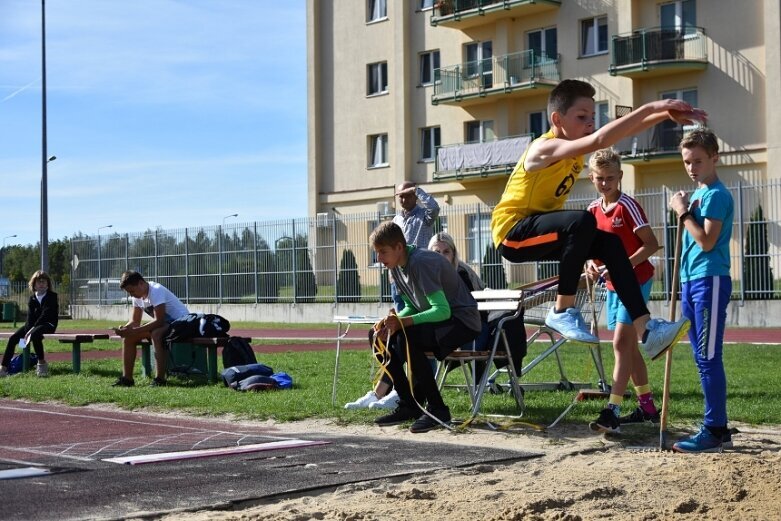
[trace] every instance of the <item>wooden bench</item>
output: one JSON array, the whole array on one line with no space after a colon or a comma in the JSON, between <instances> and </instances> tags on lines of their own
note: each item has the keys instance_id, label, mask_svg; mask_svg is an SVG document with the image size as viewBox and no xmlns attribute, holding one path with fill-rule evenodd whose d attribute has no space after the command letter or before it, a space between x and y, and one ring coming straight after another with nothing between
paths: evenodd
<instances>
[{"instance_id":1,"label":"wooden bench","mask_svg":"<svg viewBox=\"0 0 781 521\"><path fill-rule=\"evenodd\" d=\"M97 340L107 340L110 338L109 334L60 334L55 333L43 335L43 339L56 339L60 343L71 345L72 359L72 369L73 373L79 373L81 366L81 344L86 343L91 343ZM22 350L23 362L23 371L27 371L30 366L30 346L28 345Z\"/></svg>"},{"instance_id":2,"label":"wooden bench","mask_svg":"<svg viewBox=\"0 0 781 521\"><path fill-rule=\"evenodd\" d=\"M218 382L218 347L224 347L229 341L230 337L196 337L198 338L184 339L175 343L189 344L205 348L207 352L207 382L211 384ZM152 342L148 339L144 339L137 342L136 346L141 348L141 359L142 375L147 376L152 376ZM251 342L252 338L244 337L247 342ZM121 337L112 337L112 339L121 339Z\"/></svg>"}]
</instances>

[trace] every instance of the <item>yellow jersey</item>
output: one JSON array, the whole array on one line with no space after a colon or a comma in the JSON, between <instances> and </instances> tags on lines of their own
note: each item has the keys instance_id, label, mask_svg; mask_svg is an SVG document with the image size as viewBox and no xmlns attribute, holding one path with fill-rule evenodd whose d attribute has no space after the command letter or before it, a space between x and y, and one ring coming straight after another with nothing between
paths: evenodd
<instances>
[{"instance_id":1,"label":"yellow jersey","mask_svg":"<svg viewBox=\"0 0 781 521\"><path fill-rule=\"evenodd\" d=\"M578 176L584 167L583 155L560 160L538 171L527 172L523 166L526 156L533 145L529 145L516 165L507 183L499 203L495 207L492 213L491 227L493 242L498 247L517 222L528 216L558 210L563 207ZM551 129L534 141L556 139Z\"/></svg>"}]
</instances>

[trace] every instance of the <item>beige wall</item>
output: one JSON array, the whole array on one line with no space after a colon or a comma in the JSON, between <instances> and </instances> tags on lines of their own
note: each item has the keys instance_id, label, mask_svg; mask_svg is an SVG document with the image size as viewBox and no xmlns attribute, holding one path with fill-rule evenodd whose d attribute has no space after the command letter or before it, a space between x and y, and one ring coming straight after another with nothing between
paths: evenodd
<instances>
[{"instance_id":1,"label":"beige wall","mask_svg":"<svg viewBox=\"0 0 781 521\"><path fill-rule=\"evenodd\" d=\"M528 113L546 109L547 90L528 96L488 96L476 104L431 104L433 86L418 86L419 52L439 49L441 67L463 63L466 42L492 40L494 56L526 50L527 31L556 26L562 77L589 80L597 88L596 101L608 101L612 117L617 104L637 107L671 90L697 88L699 104L710 112L710 125L721 138L723 152L721 174L725 179L756 181L781 177L778 159L781 154L781 121L777 111L765 111L767 97L781 91L780 13L777 0L738 2L727 0L698 0L696 8L697 24L706 30L709 67L699 72L672 72L654 77L635 79L610 75L611 53L587 58L577 56L581 19L607 14L609 36L660 25L658 0L567 0L557 9L525 15L518 9L518 15L464 29L430 25L430 11L416 11L416 2L388 1L388 20L367 24L365 1L307 0L309 51L309 169L310 215L336 207L340 212L376 211L377 201L393 202L393 185L407 178L420 183L443 204L496 203L507 177L433 183L434 163L420 161L420 127L440 126L442 145L463 143L465 123L472 120L493 120L495 133L501 138L528 132ZM686 177L679 162L673 160L625 166L625 188L636 190L667 184L686 184ZM388 61L389 94L372 97L366 96L366 66L376 61ZM368 135L388 132L390 164L387 168L368 169ZM575 192L590 192L591 186L582 180Z\"/></svg>"}]
</instances>

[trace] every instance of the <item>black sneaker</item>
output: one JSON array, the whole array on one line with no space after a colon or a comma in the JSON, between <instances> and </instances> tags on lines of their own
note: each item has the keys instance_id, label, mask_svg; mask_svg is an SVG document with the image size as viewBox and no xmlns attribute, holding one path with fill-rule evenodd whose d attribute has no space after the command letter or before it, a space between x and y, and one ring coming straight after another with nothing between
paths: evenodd
<instances>
[{"instance_id":1,"label":"black sneaker","mask_svg":"<svg viewBox=\"0 0 781 521\"><path fill-rule=\"evenodd\" d=\"M644 411L641 407L637 407L632 413L621 417L618 420L620 425L633 424L641 424L646 422L656 424L660 423L660 414L658 410L653 414L650 414Z\"/></svg>"},{"instance_id":2,"label":"black sneaker","mask_svg":"<svg viewBox=\"0 0 781 521\"><path fill-rule=\"evenodd\" d=\"M402 404L397 407L393 412L379 417L373 421L379 426L389 426L396 425L418 418L420 411L416 408L412 408Z\"/></svg>"},{"instance_id":3,"label":"black sneaker","mask_svg":"<svg viewBox=\"0 0 781 521\"><path fill-rule=\"evenodd\" d=\"M150 385L150 386L155 387L162 387L167 385L167 380L163 378L155 377L152 381Z\"/></svg>"},{"instance_id":4,"label":"black sneaker","mask_svg":"<svg viewBox=\"0 0 781 521\"><path fill-rule=\"evenodd\" d=\"M442 427L440 423L427 414L423 414L415 421L409 429L411 433L422 433ZM435 411L429 411L431 415L432 415L439 419L441 422L446 424L450 422L451 416L448 408Z\"/></svg>"},{"instance_id":5,"label":"black sneaker","mask_svg":"<svg viewBox=\"0 0 781 521\"><path fill-rule=\"evenodd\" d=\"M601 411L597 420L589 423L589 429L595 432L616 433L620 433L620 427L619 420L611 409L606 408Z\"/></svg>"},{"instance_id":6,"label":"black sneaker","mask_svg":"<svg viewBox=\"0 0 781 521\"><path fill-rule=\"evenodd\" d=\"M123 376L120 376L115 383L112 384L113 387L133 387L134 385L134 380L127 378Z\"/></svg>"}]
</instances>

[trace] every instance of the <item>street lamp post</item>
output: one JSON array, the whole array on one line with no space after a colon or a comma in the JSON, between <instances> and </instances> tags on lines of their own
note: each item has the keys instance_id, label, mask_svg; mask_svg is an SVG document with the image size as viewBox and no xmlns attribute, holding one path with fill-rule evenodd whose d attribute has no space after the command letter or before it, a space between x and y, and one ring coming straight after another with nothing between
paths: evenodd
<instances>
[{"instance_id":1,"label":"street lamp post","mask_svg":"<svg viewBox=\"0 0 781 521\"><path fill-rule=\"evenodd\" d=\"M100 232L102 229L111 228L114 226L112 225L108 225L104 226L98 227L97 231L97 235L98 265L98 304L101 305L103 296L102 284L101 261L101 249Z\"/></svg>"},{"instance_id":2,"label":"street lamp post","mask_svg":"<svg viewBox=\"0 0 781 521\"><path fill-rule=\"evenodd\" d=\"M42 82L42 168L40 202L41 206L40 211L40 250L41 270L48 271L49 262L48 253L48 190L47 167L48 162L56 159L55 155L49 158L47 152L47 109L46 94L47 90L46 81L45 11L45 0L41 0L41 18Z\"/></svg>"},{"instance_id":3,"label":"street lamp post","mask_svg":"<svg viewBox=\"0 0 781 521\"><path fill-rule=\"evenodd\" d=\"M223 271L222 267L223 261L223 230L225 226L225 222L227 218L236 217L239 215L235 213L223 217L222 221L222 225L220 226L218 240L219 255L218 258L218 283L219 299L219 303L222 303L223 295Z\"/></svg>"},{"instance_id":4,"label":"street lamp post","mask_svg":"<svg viewBox=\"0 0 781 521\"><path fill-rule=\"evenodd\" d=\"M5 249L6 239L11 238L16 238L17 236L15 233L14 235L10 235L3 238L2 247L0 251L0 276L2 276L4 269L4 265Z\"/></svg>"}]
</instances>

